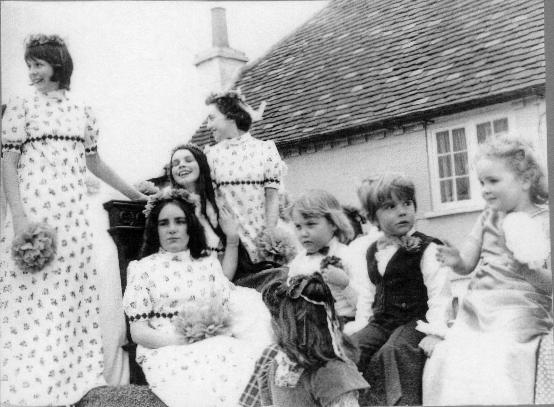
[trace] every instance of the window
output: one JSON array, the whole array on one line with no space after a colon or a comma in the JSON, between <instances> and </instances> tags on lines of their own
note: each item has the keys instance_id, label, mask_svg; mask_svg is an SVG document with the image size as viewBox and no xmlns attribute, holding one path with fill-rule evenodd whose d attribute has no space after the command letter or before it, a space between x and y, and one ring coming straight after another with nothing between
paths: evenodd
<instances>
[{"instance_id":1,"label":"window","mask_svg":"<svg viewBox=\"0 0 554 407\"><path fill-rule=\"evenodd\" d=\"M502 134L508 132L509 126L508 118L504 117L486 119L469 119L463 123L453 124L447 127L436 127L430 129L429 149L433 200L433 210L437 211L460 209L482 206L479 183L470 165L470 161L474 155L480 143L484 142L489 136Z\"/></svg>"}]
</instances>

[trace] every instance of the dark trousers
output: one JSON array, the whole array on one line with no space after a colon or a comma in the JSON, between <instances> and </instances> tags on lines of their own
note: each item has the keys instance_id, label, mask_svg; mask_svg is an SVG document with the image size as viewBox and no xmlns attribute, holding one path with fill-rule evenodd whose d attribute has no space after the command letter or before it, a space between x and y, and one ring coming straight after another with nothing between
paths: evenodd
<instances>
[{"instance_id":1,"label":"dark trousers","mask_svg":"<svg viewBox=\"0 0 554 407\"><path fill-rule=\"evenodd\" d=\"M415 330L416 320L412 320L405 324L398 326L390 326L376 322L372 319L366 327L356 333L352 337L359 347L361 353L358 367L370 385L369 396L373 405L422 405L422 379L423 369L426 359L424 352L417 346L426 335Z\"/></svg>"}]
</instances>

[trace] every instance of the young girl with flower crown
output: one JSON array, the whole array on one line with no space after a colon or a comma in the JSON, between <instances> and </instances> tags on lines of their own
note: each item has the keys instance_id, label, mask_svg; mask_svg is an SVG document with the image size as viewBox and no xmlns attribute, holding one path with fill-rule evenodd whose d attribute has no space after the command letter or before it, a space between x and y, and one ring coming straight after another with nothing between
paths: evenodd
<instances>
[{"instance_id":1,"label":"young girl with flower crown","mask_svg":"<svg viewBox=\"0 0 554 407\"><path fill-rule=\"evenodd\" d=\"M73 63L65 42L58 36L33 35L27 39L24 58L29 71L29 79L35 90L33 96L13 98L9 103L2 119L2 166L3 184L10 211L2 226L0 263L1 321L0 347L1 351L0 403L11 405L65 405L75 403L92 388L104 384L102 346L99 322L99 303L85 184L87 169L131 199L140 199L144 196L124 182L102 159L97 148L99 130L93 111L69 92ZM33 250L28 250L31 243L12 246L12 242L29 235L29 230L37 231L36 224L47 224L43 229L51 231L52 240L44 239L48 233L39 232ZM49 263L43 258L32 251L48 254ZM28 264L32 258L39 264Z\"/></svg>"},{"instance_id":2,"label":"young girl with flower crown","mask_svg":"<svg viewBox=\"0 0 554 407\"><path fill-rule=\"evenodd\" d=\"M344 329L348 334L356 330L357 326L363 326L369 317L371 297L370 286L367 274L353 259L353 254L345 243L350 240L353 235L353 231L349 221L337 199L327 191L314 189L306 192L295 200L290 209L298 239L303 247L290 264L288 277L321 271L324 279L330 288L335 300L335 306L338 316L346 324Z\"/></svg>"},{"instance_id":3,"label":"young girl with flower crown","mask_svg":"<svg viewBox=\"0 0 554 407\"><path fill-rule=\"evenodd\" d=\"M426 366L424 380L424 403L430 405L475 404L517 404L552 403L553 364L552 357L552 279L550 256L548 196L544 174L530 145L520 139L504 137L489 140L482 146L476 158L476 168L486 206L461 250L446 245L438 249L437 258L460 274L473 273L453 326L446 334L444 341L438 344ZM542 398L546 389L543 384L550 386L550 400Z\"/></svg>"},{"instance_id":4,"label":"young girl with flower crown","mask_svg":"<svg viewBox=\"0 0 554 407\"><path fill-rule=\"evenodd\" d=\"M333 294L320 273L290 277L287 281L277 280L267 285L262 292L263 298L271 314L277 343L266 348L257 362L255 370L240 399L240 405L244 407L264 406L285 407L337 407L341 406L358 407L358 391L369 387L356 367L357 350L351 341L341 330L341 324L335 310Z\"/></svg>"},{"instance_id":5,"label":"young girl with flower crown","mask_svg":"<svg viewBox=\"0 0 554 407\"><path fill-rule=\"evenodd\" d=\"M279 154L273 141L264 141L254 138L249 132L252 122L259 119L261 112L253 111L239 91L229 91L209 96L206 102L210 110L207 121L207 126L212 133L217 144L213 146L207 146L205 151L211 171L211 177L216 189L216 200L219 207L228 206L238 220L240 240L246 248L251 259L256 264L259 260L255 240L263 229L276 227L279 216L279 200L278 193L286 167Z\"/></svg>"}]
</instances>

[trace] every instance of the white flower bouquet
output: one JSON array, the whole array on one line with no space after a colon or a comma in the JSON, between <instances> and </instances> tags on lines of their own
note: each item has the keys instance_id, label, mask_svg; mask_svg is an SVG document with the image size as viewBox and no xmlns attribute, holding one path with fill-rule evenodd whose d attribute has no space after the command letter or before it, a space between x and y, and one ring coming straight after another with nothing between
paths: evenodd
<instances>
[{"instance_id":1,"label":"white flower bouquet","mask_svg":"<svg viewBox=\"0 0 554 407\"><path fill-rule=\"evenodd\" d=\"M542 268L550 253L550 243L545 232L540 223L527 214L522 212L513 212L506 215L502 224L507 248L513 253L515 259L521 263L528 265L530 269L537 269Z\"/></svg>"},{"instance_id":2,"label":"white flower bouquet","mask_svg":"<svg viewBox=\"0 0 554 407\"><path fill-rule=\"evenodd\" d=\"M260 259L283 265L287 264L296 256L297 252L294 243L294 238L291 233L280 227L271 228L263 230L257 237L255 242L257 247L257 251Z\"/></svg>"},{"instance_id":3,"label":"white flower bouquet","mask_svg":"<svg viewBox=\"0 0 554 407\"><path fill-rule=\"evenodd\" d=\"M143 180L133 186L137 189L137 190L145 195L153 195L159 192L161 190L152 182L147 180Z\"/></svg>"},{"instance_id":4,"label":"white flower bouquet","mask_svg":"<svg viewBox=\"0 0 554 407\"><path fill-rule=\"evenodd\" d=\"M174 318L173 322L178 330L183 333L188 343L193 343L214 336L227 334L230 329L231 316L228 305L223 303L219 297L215 297L200 306L197 304L190 304L184 307L180 313Z\"/></svg>"},{"instance_id":5,"label":"white flower bouquet","mask_svg":"<svg viewBox=\"0 0 554 407\"><path fill-rule=\"evenodd\" d=\"M34 273L40 271L54 259L56 252L56 231L48 225L43 223L31 223L26 230L15 238L12 244L11 251L15 263L23 272L30 273Z\"/></svg>"}]
</instances>

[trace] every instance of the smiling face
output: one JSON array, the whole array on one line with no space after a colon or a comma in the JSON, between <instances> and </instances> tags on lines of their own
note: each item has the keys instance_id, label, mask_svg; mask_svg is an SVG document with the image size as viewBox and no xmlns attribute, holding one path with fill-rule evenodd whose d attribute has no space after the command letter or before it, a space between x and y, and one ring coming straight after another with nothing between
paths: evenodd
<instances>
[{"instance_id":1,"label":"smiling face","mask_svg":"<svg viewBox=\"0 0 554 407\"><path fill-rule=\"evenodd\" d=\"M173 155L171 161L171 171L173 178L177 184L185 188L190 191L195 192L196 190L196 183L200 175L199 165L193 154L187 149L179 149Z\"/></svg>"},{"instance_id":2,"label":"smiling face","mask_svg":"<svg viewBox=\"0 0 554 407\"><path fill-rule=\"evenodd\" d=\"M530 199L530 182L523 179L515 174L507 165L503 160L492 158L483 158L477 162L476 167L478 176L482 189L482 195L486 202L488 207L502 212L525 211L528 207L532 206Z\"/></svg>"},{"instance_id":3,"label":"smiling face","mask_svg":"<svg viewBox=\"0 0 554 407\"><path fill-rule=\"evenodd\" d=\"M167 203L162 209L159 214L158 219L157 226L160 245L166 251L174 253L186 250L188 248L189 238L185 214L183 210L179 206L174 203Z\"/></svg>"},{"instance_id":4,"label":"smiling face","mask_svg":"<svg viewBox=\"0 0 554 407\"><path fill-rule=\"evenodd\" d=\"M207 127L212 133L216 142L218 142L224 139L233 138L239 135L237 127L235 121L228 118L221 112L219 110L215 104L211 104L207 107L209 108L209 112L207 120Z\"/></svg>"},{"instance_id":5,"label":"smiling face","mask_svg":"<svg viewBox=\"0 0 554 407\"><path fill-rule=\"evenodd\" d=\"M392 198L387 201L383 202L376 212L376 219L379 226L385 235L399 237L408 233L414 225L415 221L415 206L413 200L401 200L393 194Z\"/></svg>"},{"instance_id":6,"label":"smiling face","mask_svg":"<svg viewBox=\"0 0 554 407\"><path fill-rule=\"evenodd\" d=\"M330 240L334 237L337 227L326 218L323 216L312 216L308 217L303 215L296 210L293 210L292 214L292 218L298 238L302 245L307 251L309 253L314 253L318 251L329 244Z\"/></svg>"},{"instance_id":7,"label":"smiling face","mask_svg":"<svg viewBox=\"0 0 554 407\"><path fill-rule=\"evenodd\" d=\"M54 74L54 69L52 65L45 61L40 59L30 59L26 61L26 63L29 70L29 77L32 84L36 89L42 92L46 92L58 89L59 87L59 82L52 82L51 79Z\"/></svg>"}]
</instances>

